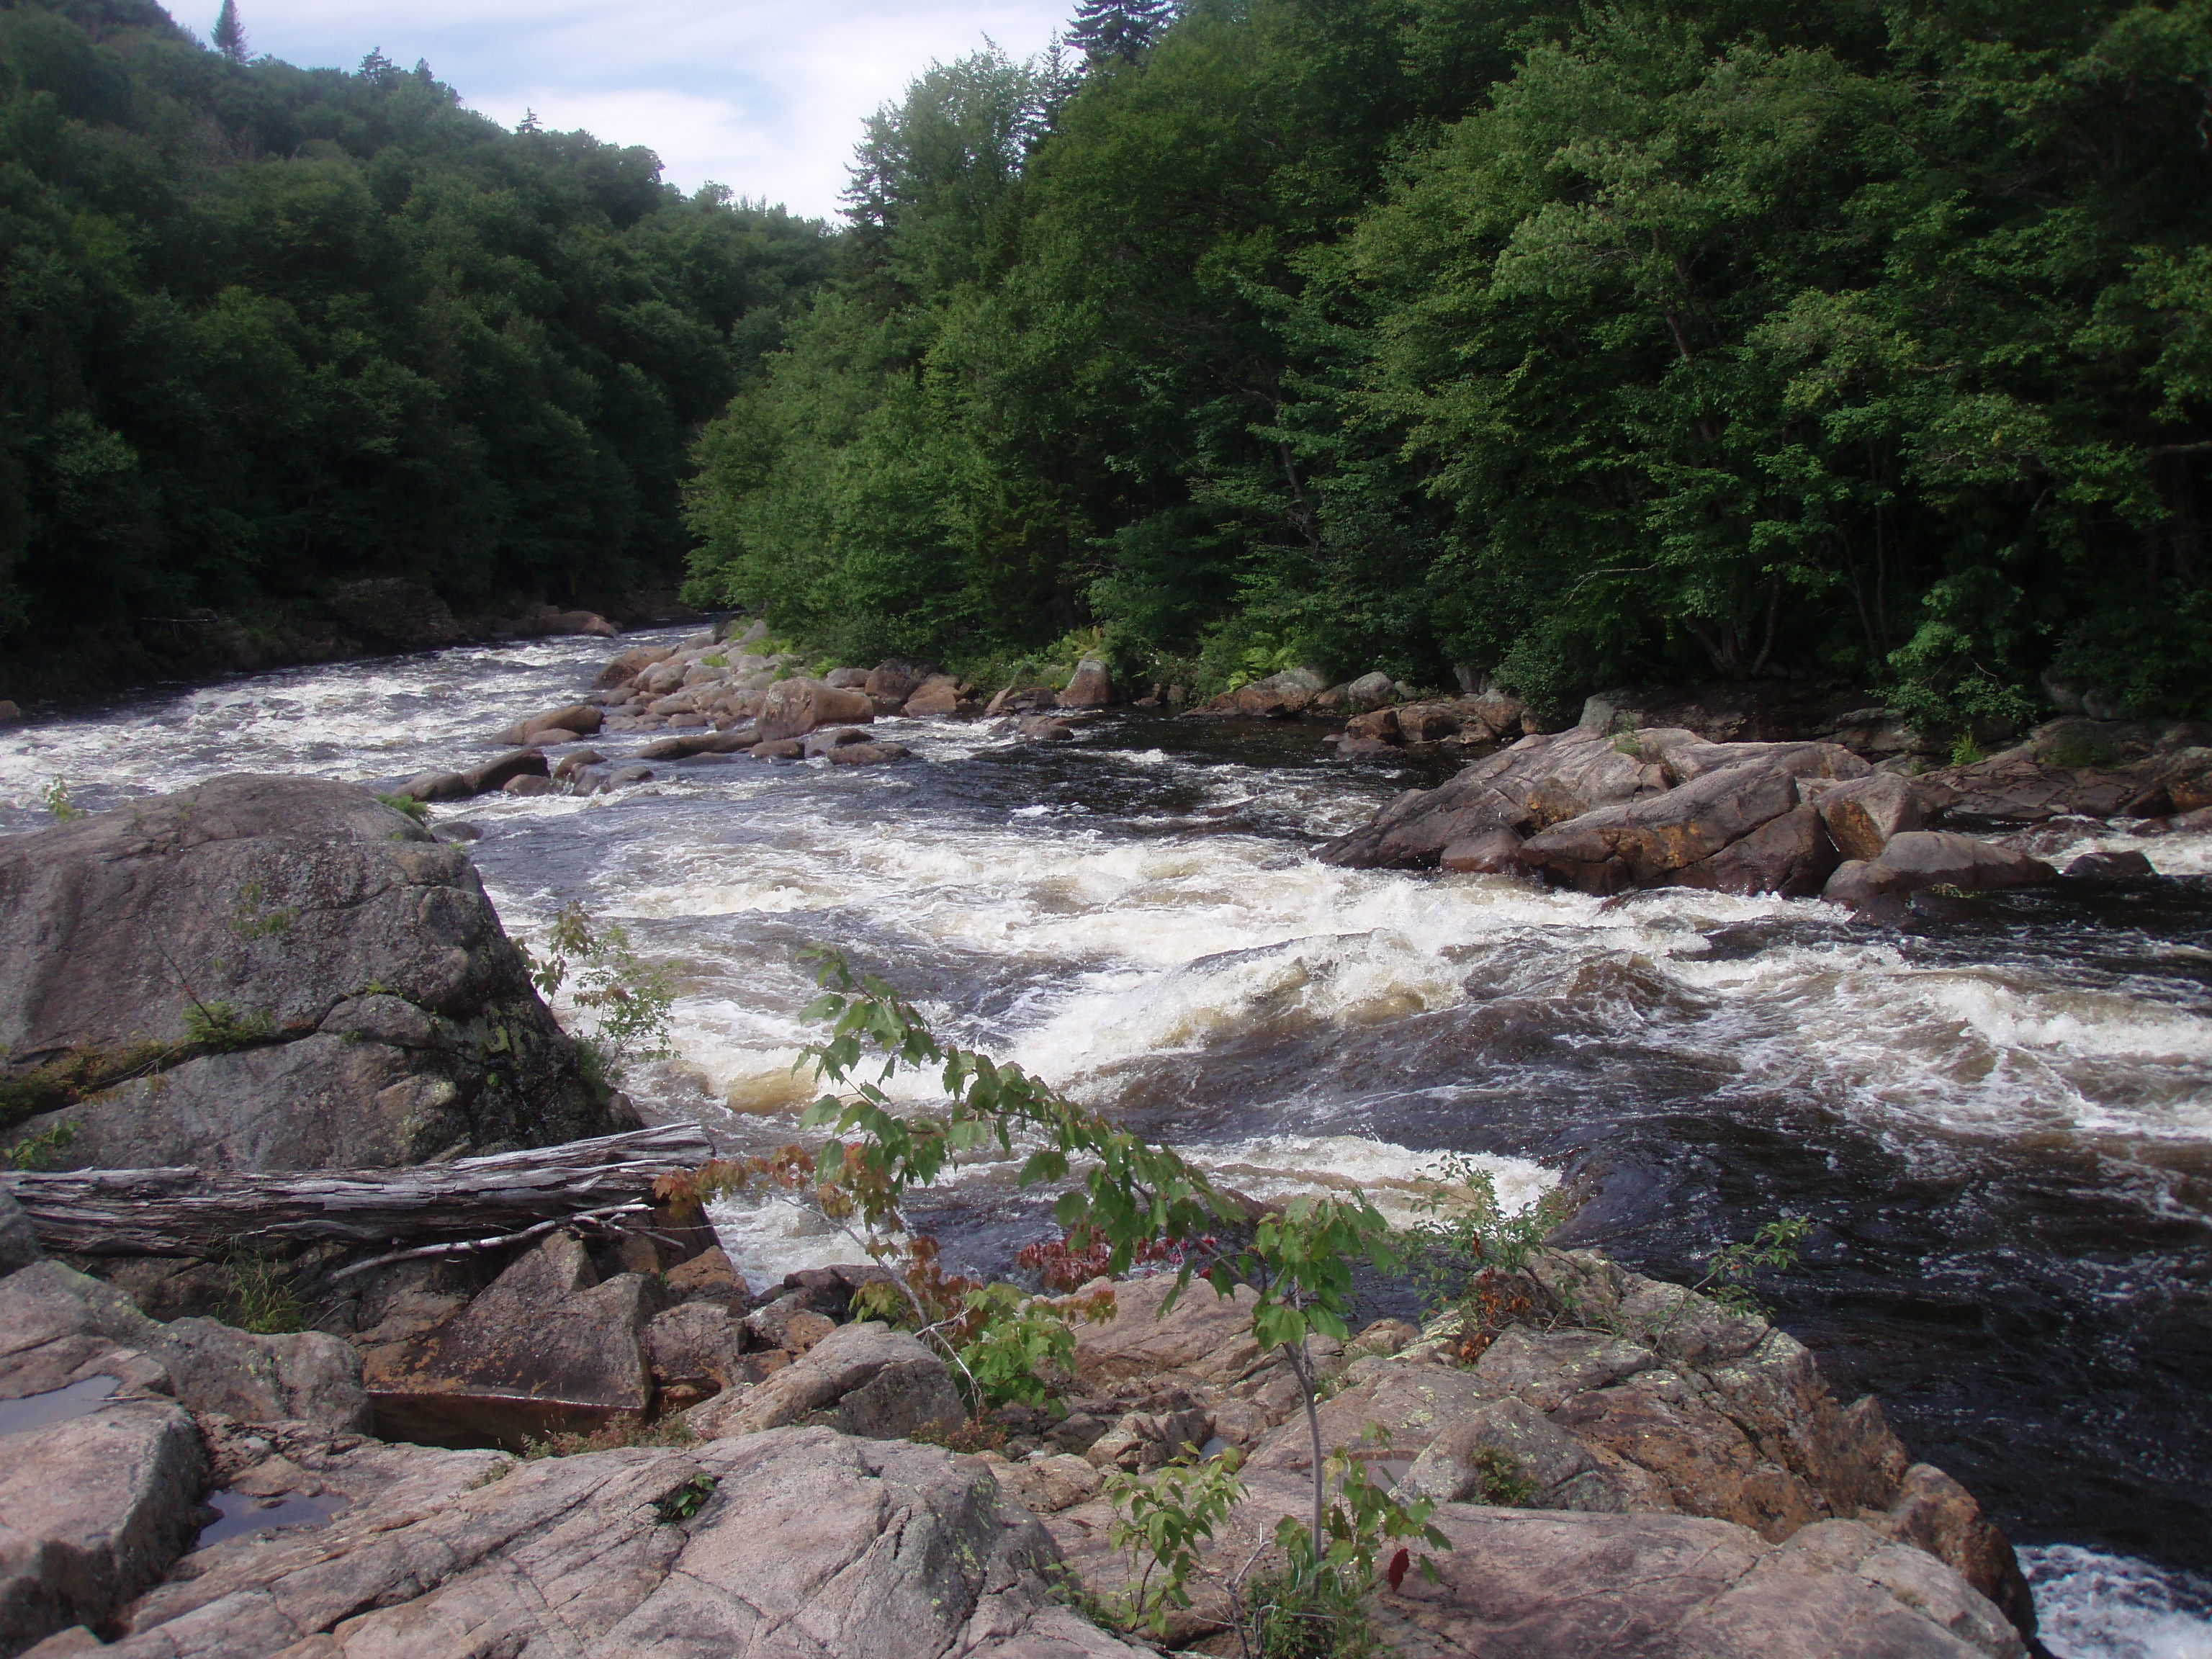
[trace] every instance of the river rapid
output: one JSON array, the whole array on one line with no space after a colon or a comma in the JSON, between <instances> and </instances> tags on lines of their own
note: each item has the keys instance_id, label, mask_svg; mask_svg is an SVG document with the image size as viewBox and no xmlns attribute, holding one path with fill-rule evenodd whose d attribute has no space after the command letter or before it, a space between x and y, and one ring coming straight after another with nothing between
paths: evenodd
<instances>
[{"instance_id":1,"label":"river rapid","mask_svg":"<svg viewBox=\"0 0 2212 1659\"><path fill-rule=\"evenodd\" d=\"M1967 1483L2024 1548L2051 1650L2066 1659L2212 1659L2212 836L2135 841L2173 881L2157 894L2014 896L1962 902L1901 931L1859 926L1823 903L1665 890L1603 901L1492 878L1330 869L1310 852L1425 775L1327 760L1319 726L1175 720L1127 710L1085 725L1073 744L1023 744L985 722L879 721L916 759L876 768L765 765L742 756L657 764L654 782L611 797L490 797L434 811L483 830L472 852L510 931L525 935L577 900L678 974L677 1059L640 1068L629 1087L650 1116L697 1116L732 1149L781 1145L812 1089L791 1070L812 986L795 952L826 941L911 995L943 1034L1004 1056L1181 1146L1249 1192L1349 1186L1401 1208L1441 1152L1476 1156L1515 1203L1565 1180L1583 1200L1562 1242L1599 1244L1643 1271L1694 1279L1707 1252L1784 1212L1816 1222L1803 1262L1769 1287L1780 1322L1818 1352L1840 1396L1874 1391L1911 1449ZM40 828L52 779L94 811L232 771L291 772L380 782L476 763L510 719L575 699L612 651L605 641L562 639L287 672L49 717L0 733L0 833ZM1048 1229L1043 1205L988 1162L962 1170L930 1212L954 1262L989 1270ZM786 1207L719 1213L731 1255L755 1283L851 1251Z\"/></svg>"}]
</instances>

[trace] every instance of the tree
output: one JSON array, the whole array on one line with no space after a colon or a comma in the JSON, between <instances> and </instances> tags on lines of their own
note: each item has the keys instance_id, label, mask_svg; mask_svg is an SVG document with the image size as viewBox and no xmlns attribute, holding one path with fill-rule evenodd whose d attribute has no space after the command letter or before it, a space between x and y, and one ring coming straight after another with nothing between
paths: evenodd
<instances>
[{"instance_id":1,"label":"tree","mask_svg":"<svg viewBox=\"0 0 2212 1659\"><path fill-rule=\"evenodd\" d=\"M212 39L216 51L231 62L242 64L248 61L251 50L240 21L235 0L223 0L214 27Z\"/></svg>"},{"instance_id":2,"label":"tree","mask_svg":"<svg viewBox=\"0 0 2212 1659\"><path fill-rule=\"evenodd\" d=\"M1093 67L1113 60L1132 64L1142 58L1175 15L1171 0L1082 0L1069 33L1069 40L1082 50Z\"/></svg>"}]
</instances>

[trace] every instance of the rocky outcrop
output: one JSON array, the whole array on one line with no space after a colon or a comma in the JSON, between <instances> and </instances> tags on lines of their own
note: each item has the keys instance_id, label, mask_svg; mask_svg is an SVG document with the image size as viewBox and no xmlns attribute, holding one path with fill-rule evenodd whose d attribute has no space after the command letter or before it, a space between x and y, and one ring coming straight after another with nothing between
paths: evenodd
<instances>
[{"instance_id":1,"label":"rocky outcrop","mask_svg":"<svg viewBox=\"0 0 2212 1659\"><path fill-rule=\"evenodd\" d=\"M1050 1595L1051 1542L1034 1520L1004 1505L987 1469L934 1449L850 1438L824 1429L791 1429L715 1442L696 1449L630 1449L515 1464L495 1454L416 1452L420 1467L315 1528L223 1544L186 1559L176 1577L123 1610L116 1659L259 1659L283 1650L366 1659L452 1659L454 1655L560 1651L607 1659L646 1653L949 1659L1133 1659L1138 1652L1086 1624ZM347 1471L335 1465L318 1475L339 1485Z\"/></svg>"},{"instance_id":2,"label":"rocky outcrop","mask_svg":"<svg viewBox=\"0 0 2212 1659\"><path fill-rule=\"evenodd\" d=\"M82 1165L272 1170L399 1165L464 1150L542 1145L634 1127L635 1120L586 1085L566 1038L537 995L465 854L359 787L316 780L232 775L167 797L0 842L0 1111L22 1133L67 1127L70 1161Z\"/></svg>"},{"instance_id":3,"label":"rocky outcrop","mask_svg":"<svg viewBox=\"0 0 2212 1659\"><path fill-rule=\"evenodd\" d=\"M712 1439L782 1427L825 1412L843 1431L872 1437L896 1438L926 1431L944 1434L965 1420L966 1412L945 1364L912 1334L891 1330L879 1322L866 1321L836 1327L794 1361L744 1393L729 1392L692 1409L687 1419L701 1437Z\"/></svg>"},{"instance_id":4,"label":"rocky outcrop","mask_svg":"<svg viewBox=\"0 0 2212 1659\"><path fill-rule=\"evenodd\" d=\"M799 738L822 726L872 722L876 708L866 692L833 688L820 680L800 678L779 680L767 687L758 714L758 738L763 742Z\"/></svg>"},{"instance_id":5,"label":"rocky outcrop","mask_svg":"<svg viewBox=\"0 0 2212 1659\"><path fill-rule=\"evenodd\" d=\"M1837 868L1822 895L1834 902L1869 909L1881 901L1940 887L1972 892L2048 884L2057 879L2052 866L2024 853L1958 832L1911 831L1891 837L1877 858L1869 861L1854 860Z\"/></svg>"}]
</instances>

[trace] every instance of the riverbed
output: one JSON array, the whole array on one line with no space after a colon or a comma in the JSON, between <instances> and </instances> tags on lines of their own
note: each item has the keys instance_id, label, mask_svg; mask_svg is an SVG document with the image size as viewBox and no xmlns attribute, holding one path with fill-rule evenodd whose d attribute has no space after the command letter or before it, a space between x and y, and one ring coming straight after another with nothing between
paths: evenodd
<instances>
[{"instance_id":1,"label":"riverbed","mask_svg":"<svg viewBox=\"0 0 2212 1659\"><path fill-rule=\"evenodd\" d=\"M1665 890L1601 901L1497 878L1334 870L1310 851L1426 775L1328 759L1319 725L1201 722L1123 710L1085 724L1074 744L1026 744L991 722L883 720L915 759L874 768L768 765L742 756L656 765L653 782L611 796L492 797L434 811L483 830L472 851L509 929L526 933L576 901L677 975L677 1057L636 1069L629 1085L648 1115L697 1116L732 1148L780 1145L814 1088L793 1066L812 984L796 952L828 942L910 995L943 1034L1000 1054L1188 1150L1248 1192L1353 1187L1401 1211L1442 1152L1475 1156L1516 1203L1564 1182L1580 1203L1563 1242L1597 1243L1643 1270L1694 1279L1710 1250L1784 1212L1815 1222L1804 1261L1766 1286L1781 1322L1817 1350L1840 1395L1874 1391L1911 1449L1972 1486L2027 1553L2053 1651L2081 1659L2207 1659L2212 1651L2212 837L2132 838L2172 879L2154 890L1964 901L1900 930L1863 927L1822 903ZM605 641L562 639L288 672L77 711L0 732L0 832L38 828L52 781L94 811L231 770L285 771L383 782L481 760L508 720L574 700L611 652ZM1042 1204L987 1162L961 1170L930 1212L955 1261L988 1270L1048 1229ZM738 1265L757 1282L851 1250L790 1209L726 1207L717 1218Z\"/></svg>"}]
</instances>

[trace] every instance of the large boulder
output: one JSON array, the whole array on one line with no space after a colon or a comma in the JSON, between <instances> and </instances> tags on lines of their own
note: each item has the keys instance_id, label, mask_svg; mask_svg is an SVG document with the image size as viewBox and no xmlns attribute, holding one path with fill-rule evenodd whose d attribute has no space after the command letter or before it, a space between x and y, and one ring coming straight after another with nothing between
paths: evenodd
<instances>
[{"instance_id":1,"label":"large boulder","mask_svg":"<svg viewBox=\"0 0 2212 1659\"><path fill-rule=\"evenodd\" d=\"M123 1611L106 1651L118 1659L252 1659L282 1650L340 1659L451 1659L457 1655L562 1653L597 1659L631 1655L867 1656L869 1659L1141 1659L1141 1653L1083 1621L1054 1592L1055 1551L1036 1520L1003 1504L987 1465L933 1448L848 1437L824 1428L792 1428L683 1449L637 1449L513 1464L495 1458L464 1488L453 1478L476 1453L415 1454L449 1462L368 1495L319 1526L228 1541L189 1558L178 1575Z\"/></svg>"},{"instance_id":2,"label":"large boulder","mask_svg":"<svg viewBox=\"0 0 2212 1659\"><path fill-rule=\"evenodd\" d=\"M960 712L964 706L973 708L967 688L956 676L940 673L929 676L905 700L901 711L908 717L945 717Z\"/></svg>"},{"instance_id":3,"label":"large boulder","mask_svg":"<svg viewBox=\"0 0 2212 1659\"><path fill-rule=\"evenodd\" d=\"M1894 836L1874 861L1853 860L1839 866L1825 886L1821 896L1862 908L1875 908L1880 901L1942 886L1972 892L2049 884L2057 878L2051 866L2020 851L1957 832L1918 830Z\"/></svg>"},{"instance_id":4,"label":"large boulder","mask_svg":"<svg viewBox=\"0 0 2212 1659\"><path fill-rule=\"evenodd\" d=\"M1311 667L1297 667L1273 675L1212 699L1193 713L1207 715L1237 715L1264 718L1291 718L1305 712L1328 686L1327 678Z\"/></svg>"},{"instance_id":5,"label":"large boulder","mask_svg":"<svg viewBox=\"0 0 2212 1659\"><path fill-rule=\"evenodd\" d=\"M1737 764L1707 771L1654 797L1610 803L1542 831L1526 841L1520 855L1524 863L1587 891L1609 894L1627 887L1667 884L1801 806L1800 780L1862 777L1870 769L1865 761L1833 744L1806 744L1744 746L1759 751ZM1813 892L1827 872L1796 873L1805 860L1796 843L1820 833L1816 816L1808 811L1799 820L1800 835L1787 837L1771 857L1744 860L1736 866L1709 871L1692 884L1742 886L1755 890L1765 864L1778 862L1805 892Z\"/></svg>"},{"instance_id":6,"label":"large boulder","mask_svg":"<svg viewBox=\"0 0 2212 1659\"><path fill-rule=\"evenodd\" d=\"M1929 817L1928 795L1907 779L1892 772L1880 771L1838 784L1817 795L1818 814L1842 859L1868 860L1877 859L1893 836L1923 829Z\"/></svg>"},{"instance_id":7,"label":"large boulder","mask_svg":"<svg viewBox=\"0 0 2212 1659\"><path fill-rule=\"evenodd\" d=\"M604 720L603 709L590 704L573 704L533 714L514 723L499 735L497 741L514 746L557 741L552 738L537 735L557 730L579 737L598 733Z\"/></svg>"},{"instance_id":8,"label":"large boulder","mask_svg":"<svg viewBox=\"0 0 2212 1659\"><path fill-rule=\"evenodd\" d=\"M645 1275L627 1272L601 1283L581 1243L557 1233L517 1260L460 1311L416 1338L368 1351L362 1372L384 1436L434 1444L502 1444L517 1449L530 1437L641 1420L652 1400L653 1382L645 1346L646 1323L656 1310Z\"/></svg>"},{"instance_id":9,"label":"large boulder","mask_svg":"<svg viewBox=\"0 0 2212 1659\"><path fill-rule=\"evenodd\" d=\"M1068 684L1057 696L1057 705L1063 708L1091 708L1107 706L1115 701L1115 689L1108 665L1099 659L1086 658L1079 664Z\"/></svg>"},{"instance_id":10,"label":"large boulder","mask_svg":"<svg viewBox=\"0 0 2212 1659\"><path fill-rule=\"evenodd\" d=\"M248 1170L394 1166L460 1151L548 1144L635 1127L634 1118L585 1081L571 1043L538 998L465 855L359 787L316 779L238 775L0 842L0 1111L25 1133L66 1127L70 1159L88 1167L197 1166Z\"/></svg>"},{"instance_id":11,"label":"large boulder","mask_svg":"<svg viewBox=\"0 0 2212 1659\"><path fill-rule=\"evenodd\" d=\"M692 1426L703 1438L723 1438L799 1423L818 1412L834 1413L841 1429L874 1437L897 1437L931 1429L941 1433L957 1426L966 1417L946 1365L911 1334L892 1330L878 1321L863 1321L836 1327L811 1346L797 1361L744 1391L725 1393L686 1413Z\"/></svg>"},{"instance_id":12,"label":"large boulder","mask_svg":"<svg viewBox=\"0 0 2212 1659\"><path fill-rule=\"evenodd\" d=\"M932 665L894 658L881 663L866 675L861 688L879 708L888 706L886 712L898 708L939 671Z\"/></svg>"},{"instance_id":13,"label":"large boulder","mask_svg":"<svg viewBox=\"0 0 2212 1659\"><path fill-rule=\"evenodd\" d=\"M800 678L779 680L767 688L758 715L759 740L768 742L799 738L821 726L872 722L876 706L865 691L832 688L821 680Z\"/></svg>"}]
</instances>

